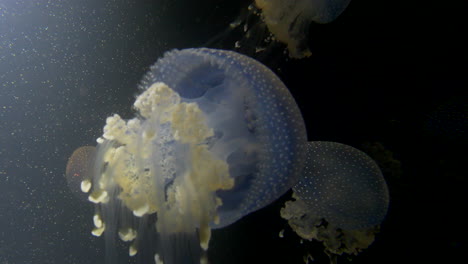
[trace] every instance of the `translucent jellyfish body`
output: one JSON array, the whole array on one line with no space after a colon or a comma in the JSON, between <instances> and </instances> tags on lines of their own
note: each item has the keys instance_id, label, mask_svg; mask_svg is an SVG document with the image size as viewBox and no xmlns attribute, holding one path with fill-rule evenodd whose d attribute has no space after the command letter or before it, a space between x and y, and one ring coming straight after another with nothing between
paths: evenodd
<instances>
[{"instance_id":1,"label":"translucent jellyfish body","mask_svg":"<svg viewBox=\"0 0 468 264\"><path fill-rule=\"evenodd\" d=\"M299 198L305 201L314 212L339 228L350 230L364 228L380 224L384 218L388 209L389 197L387 186L378 166L371 158L364 153L350 146L334 142L318 142L308 142L306 167L302 179L292 188Z\"/></svg>"},{"instance_id":2,"label":"translucent jellyfish body","mask_svg":"<svg viewBox=\"0 0 468 264\"><path fill-rule=\"evenodd\" d=\"M68 185L73 194L77 196L80 199L86 200L87 196L85 194L89 189L91 184L90 180L92 176L92 167L94 163L95 157L95 147L91 146L84 146L75 150L69 159L66 168L66 172L65 176L67 180Z\"/></svg>"},{"instance_id":3,"label":"translucent jellyfish body","mask_svg":"<svg viewBox=\"0 0 468 264\"><path fill-rule=\"evenodd\" d=\"M351 0L255 0L257 7L261 9L263 18L270 31L275 37L279 41L287 44L289 52L291 57L298 58L306 57L311 55L310 51L307 46L307 37L310 23L313 21L319 23L328 23L336 19L347 7Z\"/></svg>"},{"instance_id":4,"label":"translucent jellyfish body","mask_svg":"<svg viewBox=\"0 0 468 264\"><path fill-rule=\"evenodd\" d=\"M361 151L343 144L332 142L317 142L308 142L306 163L302 179L293 188L295 201L288 201L281 212L282 217L288 220L289 224L298 235L309 240L315 239L323 242L328 252L334 254L340 254L344 253L355 254L368 247L374 241L374 236L387 213L389 202L389 193L386 183L378 166L371 158Z\"/></svg>"},{"instance_id":5,"label":"translucent jellyfish body","mask_svg":"<svg viewBox=\"0 0 468 264\"><path fill-rule=\"evenodd\" d=\"M96 204L93 235L99 236L104 232L106 236L106 244L112 246L114 237L118 236L124 241L131 242L129 254L134 255L149 241L148 227L154 226L157 232L155 261L167 264L176 263L197 263L205 261L202 250L207 250L211 232L209 228L218 228L231 224L245 215L269 204L287 191L299 179L305 158L306 134L303 120L296 104L286 87L273 72L255 60L234 52L201 48L167 52L151 69L143 79L141 86L142 92L136 99L134 106L138 116L126 121L116 114L107 118L103 136L99 138L93 170L94 174L89 200ZM111 253L107 262L115 263Z\"/></svg>"}]
</instances>

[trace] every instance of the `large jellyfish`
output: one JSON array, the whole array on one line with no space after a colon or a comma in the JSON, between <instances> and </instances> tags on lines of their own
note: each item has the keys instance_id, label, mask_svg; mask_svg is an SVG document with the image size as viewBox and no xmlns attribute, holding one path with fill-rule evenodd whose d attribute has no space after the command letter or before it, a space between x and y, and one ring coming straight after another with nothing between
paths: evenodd
<instances>
[{"instance_id":1,"label":"large jellyfish","mask_svg":"<svg viewBox=\"0 0 468 264\"><path fill-rule=\"evenodd\" d=\"M341 148L331 151L328 145L314 144L315 155L311 154L303 120L296 103L286 87L274 73L256 60L232 51L200 48L170 51L158 60L141 82L142 93L137 97L133 106L137 113L135 118L126 121L116 114L107 118L103 135L97 139L98 144L91 169L93 177L82 184L82 190L89 193L89 200L96 204L93 235L100 236L104 233L106 241L106 262L117 263L116 255L113 249L117 235L123 241L130 243L129 256L138 255L146 263L149 255L156 263L172 264L185 263L207 263L206 251L208 247L212 228L221 228L271 203L302 179L299 185L314 184L312 167L304 164L320 157L323 150L325 161ZM327 165L334 167L345 167L340 173L361 173L364 178L380 173L376 167L365 167L360 170L350 171L348 162L340 163L332 158ZM367 217L375 224L384 216L386 208L373 215L373 209L358 212L368 213ZM360 186L365 180L350 185L359 187L358 191L373 192L372 185L368 188ZM342 218L340 214L335 214L337 221L362 220L358 217ZM344 148L347 157L354 157L355 153ZM154 245L153 251L145 252L149 245ZM316 208L325 208L318 199ZM326 178L328 171L319 168ZM353 199L354 193L350 191L349 199Z\"/></svg>"},{"instance_id":2,"label":"large jellyfish","mask_svg":"<svg viewBox=\"0 0 468 264\"><path fill-rule=\"evenodd\" d=\"M134 241L129 250L131 255L136 254L141 233L138 229L150 215L156 214L157 247L158 257L165 263L196 263L202 258L200 250L207 250L211 227L219 228L231 224L243 216L267 205L286 192L298 179L304 162L306 141L305 126L297 106L289 91L274 73L258 62L235 52L205 49L188 49L168 53L154 65L144 78L141 85L143 92L135 101L134 106L138 113L137 117L126 121L115 115L107 119L103 136L99 138L90 200L97 204L94 234L117 233L124 241Z\"/></svg>"}]
</instances>

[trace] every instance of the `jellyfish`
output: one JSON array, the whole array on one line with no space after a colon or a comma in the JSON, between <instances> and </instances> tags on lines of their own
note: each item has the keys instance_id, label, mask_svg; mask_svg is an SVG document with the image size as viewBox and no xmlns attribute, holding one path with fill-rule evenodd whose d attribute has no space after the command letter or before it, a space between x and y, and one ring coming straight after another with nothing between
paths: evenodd
<instances>
[{"instance_id":1,"label":"jellyfish","mask_svg":"<svg viewBox=\"0 0 468 264\"><path fill-rule=\"evenodd\" d=\"M333 258L344 253L356 255L372 243L380 225L387 213L389 202L389 194L386 182L376 162L363 152L350 146L334 142L315 141L307 144L307 156L303 176L293 188L293 196L295 200L286 202L285 206L281 211L281 216L286 219L291 227L300 237L310 240L322 241L333 263Z\"/></svg>"},{"instance_id":2,"label":"jellyfish","mask_svg":"<svg viewBox=\"0 0 468 264\"><path fill-rule=\"evenodd\" d=\"M87 200L87 196L84 194L89 190L91 182L92 165L94 162L96 148L93 146L82 146L74 151L70 157L67 163L65 176L68 184L69 188L76 197L83 200Z\"/></svg>"},{"instance_id":3,"label":"jellyfish","mask_svg":"<svg viewBox=\"0 0 468 264\"><path fill-rule=\"evenodd\" d=\"M349 164L358 153L340 147L351 160L342 163L332 155L337 154L327 144L307 143L304 121L297 105L287 88L271 70L252 58L232 51L202 48L169 51L153 65L140 84L141 93L133 104L136 114L134 118L124 120L117 114L108 117L94 154L92 163L89 167L92 177L82 188L95 207L93 235L106 237L106 263L118 263L115 251L116 237L128 244L128 255L139 257L145 264L150 259L156 263L172 264L177 263L207 263L207 253L212 229L225 227L273 202L294 186L313 185L314 172L335 175L315 165L315 172L308 169L318 158L331 159L326 165L333 168L343 166L345 171L350 169ZM362 167L361 173L370 177L377 172L373 166ZM366 183L366 179L355 183L351 177L352 186ZM337 218L346 222L349 218L336 214ZM322 201L318 199L316 208L321 208ZM311 145L317 154L311 152ZM347 191L339 188L335 191ZM381 216L370 216L377 219Z\"/></svg>"},{"instance_id":4,"label":"jellyfish","mask_svg":"<svg viewBox=\"0 0 468 264\"><path fill-rule=\"evenodd\" d=\"M197 263L205 261L203 252L207 250L212 228L219 228L229 225L242 217L271 203L288 190L299 178L305 157L306 135L304 122L295 101L285 86L275 74L264 65L246 56L230 51L201 48L170 51L158 60L141 82L142 93L137 97L133 107L138 112L135 118L126 121L116 114L107 118L102 137L98 139L92 184L89 194L89 200L96 204L95 227L92 233L97 236L106 233L106 240L117 235L124 241L131 242L129 254L134 256L146 239L144 230L150 218L155 217L154 227L157 233L156 258L164 263Z\"/></svg>"},{"instance_id":5,"label":"jellyfish","mask_svg":"<svg viewBox=\"0 0 468 264\"><path fill-rule=\"evenodd\" d=\"M346 8L349 4L351 0L255 0L255 4L262 12L262 17L270 32L274 35L276 40L286 44L291 58L301 58L310 56L311 53L307 45L307 39L309 26L312 21L320 24L329 23L336 19Z\"/></svg>"},{"instance_id":6,"label":"jellyfish","mask_svg":"<svg viewBox=\"0 0 468 264\"><path fill-rule=\"evenodd\" d=\"M333 21L344 12L351 0L255 0L252 4L233 21L226 30L214 38L208 43L214 43L223 39L233 31L237 31L241 30L242 37L235 42L234 48L244 53L250 54L251 56L268 57L262 55L263 53L270 54L276 53L275 48L277 43L282 43L286 45L290 58L294 58L299 59L308 57L312 54L307 43L311 23L325 24Z\"/></svg>"}]
</instances>

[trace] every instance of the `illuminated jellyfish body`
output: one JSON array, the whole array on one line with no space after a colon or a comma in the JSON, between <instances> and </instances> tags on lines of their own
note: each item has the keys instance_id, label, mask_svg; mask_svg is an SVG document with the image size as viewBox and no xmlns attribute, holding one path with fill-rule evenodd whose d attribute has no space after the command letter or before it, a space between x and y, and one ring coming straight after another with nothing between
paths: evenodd
<instances>
[{"instance_id":1,"label":"illuminated jellyfish body","mask_svg":"<svg viewBox=\"0 0 468 264\"><path fill-rule=\"evenodd\" d=\"M210 228L219 228L231 224L247 214L268 205L288 190L299 178L305 157L306 135L304 123L294 100L287 89L277 76L262 64L246 56L230 51L206 49L188 49L168 52L151 69L143 79L141 86L143 93L137 97L134 106L138 113L137 117L129 120L123 120L116 114L107 118L103 136L99 138L94 166L94 175L89 199L97 205L94 221L95 227L93 234L99 237L104 231L107 245L113 245L113 239L118 235L123 241L132 241L129 254L134 256L148 239L148 223L156 217L155 230L157 234L155 261L167 264L204 262L203 251L207 249L210 236ZM115 263L114 254L109 250L107 262Z\"/></svg>"},{"instance_id":2,"label":"illuminated jellyfish body","mask_svg":"<svg viewBox=\"0 0 468 264\"><path fill-rule=\"evenodd\" d=\"M325 23L329 23L336 19L347 7L351 0L255 0L256 6L262 10L262 17L268 28L278 41L287 44L290 57L299 58L310 56L311 53L307 46L307 38L310 22Z\"/></svg>"},{"instance_id":3,"label":"illuminated jellyfish body","mask_svg":"<svg viewBox=\"0 0 468 264\"><path fill-rule=\"evenodd\" d=\"M323 242L327 252L331 258L342 253L357 254L362 250L367 248L373 241L380 224L386 215L389 203L389 193L386 183L378 166L371 158L361 151L349 146L337 142L308 142L306 160L303 177L293 188L295 201L289 201L281 211L282 217L288 220L289 224L296 233L303 238L310 240L314 239Z\"/></svg>"}]
</instances>

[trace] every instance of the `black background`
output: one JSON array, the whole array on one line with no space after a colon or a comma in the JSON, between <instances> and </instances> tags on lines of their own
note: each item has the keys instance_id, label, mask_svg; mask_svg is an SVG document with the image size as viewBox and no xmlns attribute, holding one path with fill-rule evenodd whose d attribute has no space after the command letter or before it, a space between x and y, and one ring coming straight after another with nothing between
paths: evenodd
<instances>
[{"instance_id":1,"label":"black background","mask_svg":"<svg viewBox=\"0 0 468 264\"><path fill-rule=\"evenodd\" d=\"M116 1L7 1L1 4L0 31L0 223L0 263L102 263L104 241L90 236L92 207L76 199L67 188L64 174L67 157L80 145L94 145L107 116L117 112L126 119L133 115L130 106L137 92L136 86L144 72L166 51L171 49L204 46L233 49L235 40L242 40L243 48L258 45L260 39L246 38L240 30L226 30L229 24L245 11L249 1L202 0ZM338 141L365 150L377 143L393 154L394 163L379 159L379 151L372 153L381 166L390 188L391 202L388 215L373 245L354 259L352 263L423 263L428 261L453 262L467 250L464 212L466 208L466 117L467 81L466 1L390 1L352 0L347 10L335 21L326 25L311 25L309 40L312 57L301 60L285 59L281 45L274 46L269 54L248 54L264 62L274 70L290 89L304 116L310 140ZM228 228L214 231L209 253L210 263L303 263L302 258L309 251L321 263L329 263L319 244L306 242L302 244L278 215L286 196L276 203L246 217ZM278 233L285 228L285 238L279 238ZM338 263L348 263L349 259L342 257Z\"/></svg>"}]
</instances>

